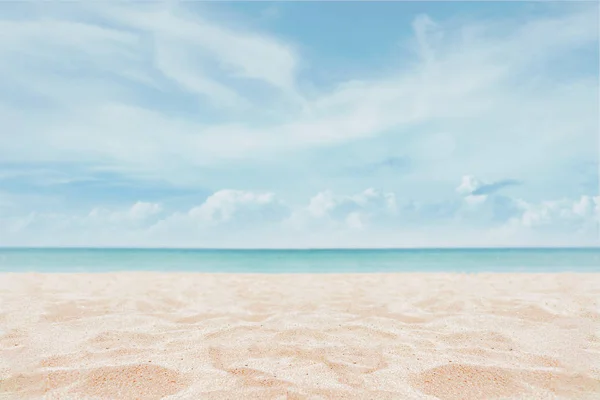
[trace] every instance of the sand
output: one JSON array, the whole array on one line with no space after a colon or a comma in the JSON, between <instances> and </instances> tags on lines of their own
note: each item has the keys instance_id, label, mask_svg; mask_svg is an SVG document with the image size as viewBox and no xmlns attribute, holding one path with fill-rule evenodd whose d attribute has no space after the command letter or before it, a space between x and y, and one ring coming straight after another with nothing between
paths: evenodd
<instances>
[{"instance_id":1,"label":"sand","mask_svg":"<svg viewBox=\"0 0 600 400\"><path fill-rule=\"evenodd\" d=\"M450 399L600 399L600 274L480 274L246 275L234 274L126 273L94 274L0 274L0 399Z\"/></svg>"}]
</instances>

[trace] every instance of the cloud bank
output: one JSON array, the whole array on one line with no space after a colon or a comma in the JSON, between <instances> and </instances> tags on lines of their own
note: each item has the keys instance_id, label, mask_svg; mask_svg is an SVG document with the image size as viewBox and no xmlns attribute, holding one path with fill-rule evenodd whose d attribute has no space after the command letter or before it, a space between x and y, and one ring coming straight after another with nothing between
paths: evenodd
<instances>
[{"instance_id":1,"label":"cloud bank","mask_svg":"<svg viewBox=\"0 0 600 400\"><path fill-rule=\"evenodd\" d=\"M138 202L125 209L95 209L81 215L32 213L23 217L3 216L1 240L8 245L81 246L89 245L126 247L130 246L276 248L284 247L301 248L343 247L484 246L535 246L559 243L570 245L592 245L597 243L600 220L600 196L583 196L577 199L565 199L532 203L516 198L495 194L458 196L445 202L428 204L398 201L396 194L382 192L370 188L358 193L345 195L326 191L315 194L298 207L293 207L273 193L236 190L221 190L211 195L200 204L189 209L166 212L158 203ZM473 177L466 175L458 187L461 191ZM564 241L565 233L569 235L571 241Z\"/></svg>"}]
</instances>

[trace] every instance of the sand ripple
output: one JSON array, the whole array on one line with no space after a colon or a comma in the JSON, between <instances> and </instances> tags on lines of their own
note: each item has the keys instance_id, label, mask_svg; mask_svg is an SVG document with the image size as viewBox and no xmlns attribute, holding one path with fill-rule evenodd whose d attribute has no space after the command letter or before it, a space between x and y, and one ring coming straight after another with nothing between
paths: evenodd
<instances>
[{"instance_id":1,"label":"sand ripple","mask_svg":"<svg viewBox=\"0 0 600 400\"><path fill-rule=\"evenodd\" d=\"M418 399L599 399L600 393L600 274L483 275L435 274L341 275L226 275L134 273L108 274L3 274L0 285L0 399Z\"/></svg>"}]
</instances>

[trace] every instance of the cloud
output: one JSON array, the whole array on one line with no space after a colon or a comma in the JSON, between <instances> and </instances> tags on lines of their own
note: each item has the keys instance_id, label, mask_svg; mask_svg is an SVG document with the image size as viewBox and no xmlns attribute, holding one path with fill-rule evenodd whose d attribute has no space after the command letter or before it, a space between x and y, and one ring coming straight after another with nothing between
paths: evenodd
<instances>
[{"instance_id":1,"label":"cloud","mask_svg":"<svg viewBox=\"0 0 600 400\"><path fill-rule=\"evenodd\" d=\"M577 200L563 200L545 201L539 204L532 204L521 202L521 207L523 211L521 217L510 222L519 224L527 228L538 228L556 225L564 232L565 225L575 228L588 228L595 225L597 226L600 221L600 196L583 196Z\"/></svg>"},{"instance_id":2,"label":"cloud","mask_svg":"<svg viewBox=\"0 0 600 400\"><path fill-rule=\"evenodd\" d=\"M271 220L279 218L286 212L286 208L284 204L276 198L275 194L270 192L255 192L236 190L220 190L207 198L204 203L197 207L192 208L188 213L191 218L212 224L219 224L228 222L235 219L238 223L243 221L248 222L267 223Z\"/></svg>"},{"instance_id":3,"label":"cloud","mask_svg":"<svg viewBox=\"0 0 600 400\"><path fill-rule=\"evenodd\" d=\"M328 230L336 230L348 228L360 229L369 224L378 222L397 213L396 194L383 192L370 188L353 195L338 195L329 190L318 193L309 199L308 205L293 211L289 218L282 223L294 230L306 231L323 229Z\"/></svg>"},{"instance_id":4,"label":"cloud","mask_svg":"<svg viewBox=\"0 0 600 400\"><path fill-rule=\"evenodd\" d=\"M523 183L519 181L512 179L508 179L499 181L490 184L482 185L472 192L473 195L485 195L489 194L494 193L506 187L520 185Z\"/></svg>"},{"instance_id":5,"label":"cloud","mask_svg":"<svg viewBox=\"0 0 600 400\"><path fill-rule=\"evenodd\" d=\"M210 95L214 92L218 98L227 90L225 86L217 81L219 74L224 74L236 79L254 79L270 85L290 94L295 92L295 77L297 66L297 57L292 46L284 43L271 36L234 27L224 23L218 23L206 16L188 12L178 7L158 4L135 7L121 4L117 5L94 7L93 11L138 32L147 36L151 35L154 41L156 62L159 70L183 85L184 88L198 89L199 93ZM208 65L207 60L212 60L219 71L214 79L203 76L203 64ZM195 54L201 59L193 59Z\"/></svg>"},{"instance_id":6,"label":"cloud","mask_svg":"<svg viewBox=\"0 0 600 400\"><path fill-rule=\"evenodd\" d=\"M394 156L390 157L387 157L380 161L368 163L348 169L351 174L362 174L369 175L384 172L405 173L409 171L411 167L411 162L409 157L405 156Z\"/></svg>"},{"instance_id":7,"label":"cloud","mask_svg":"<svg viewBox=\"0 0 600 400\"><path fill-rule=\"evenodd\" d=\"M328 191L319 193L310 199L307 209L309 215L319 218L328 215L329 211L336 207L336 201L334 200L334 196L331 191Z\"/></svg>"},{"instance_id":8,"label":"cloud","mask_svg":"<svg viewBox=\"0 0 600 400\"><path fill-rule=\"evenodd\" d=\"M466 175L462 177L460 185L456 189L457 192L464 195L468 195L473 194L473 192L483 185L483 183L472 175Z\"/></svg>"},{"instance_id":9,"label":"cloud","mask_svg":"<svg viewBox=\"0 0 600 400\"><path fill-rule=\"evenodd\" d=\"M235 79L254 79L275 87L290 95L295 94L295 81L296 57L292 48L270 37L252 32L237 31L228 27L217 25L199 17L193 18L184 17L165 11L148 13L130 12L122 13L118 11L118 18L125 23L155 35L156 61L158 68L167 76L175 80L185 89L190 89L213 98L228 105L233 105L240 100L236 92L202 73L202 69L190 55L205 52L207 56L213 58L221 72Z\"/></svg>"},{"instance_id":10,"label":"cloud","mask_svg":"<svg viewBox=\"0 0 600 400\"><path fill-rule=\"evenodd\" d=\"M456 191L464 196L464 202L469 206L459 209L457 216L463 221L468 220L472 223L479 222L483 226L493 226L492 231L496 233L501 232L515 241L524 235L529 235L526 240L546 238L551 234L554 241L558 237L565 241L568 235L577 233L579 238L585 237L588 243L593 243L600 232L600 197L584 195L577 199L548 200L539 202L530 202L517 198L504 196L496 194L501 188L520 184L520 181L507 179L487 184L470 175L462 176L461 184L457 187Z\"/></svg>"},{"instance_id":11,"label":"cloud","mask_svg":"<svg viewBox=\"0 0 600 400\"><path fill-rule=\"evenodd\" d=\"M457 203L450 200L430 204L399 201L398 194L369 189L352 195L342 195L329 191L318 192L302 205L292 206L280 199L274 193L237 190L225 190L217 191L200 204L187 210L165 210L157 203L138 202L129 207L120 209L96 208L84 215L29 212L18 217L0 214L1 223L0 238L5 245L153 246L196 247L335 247L362 246L387 247L454 245L495 246L520 246L548 244L559 245L591 245L599 243L598 228L600 224L600 196L582 196L576 199L549 200L536 203L494 194L482 196L481 201Z\"/></svg>"},{"instance_id":12,"label":"cloud","mask_svg":"<svg viewBox=\"0 0 600 400\"><path fill-rule=\"evenodd\" d=\"M467 243L589 242L593 229L597 171L598 71L588 60L597 58L598 38L597 4L542 6L521 18L454 19L452 15L417 15L393 41L403 43L386 60L358 59L318 40L321 35L283 30L288 18L304 18L300 15L280 14L276 24L257 25L241 8L170 3L53 5L41 8L29 3L1 5L0 28L5 35L0 43L0 183L3 187L0 209L2 243L124 243L145 245L240 246L313 245ZM393 52L375 37L368 45L379 55ZM456 180L469 170L491 181L465 175L454 193ZM341 173L350 161L355 167Z\"/></svg>"},{"instance_id":13,"label":"cloud","mask_svg":"<svg viewBox=\"0 0 600 400\"><path fill-rule=\"evenodd\" d=\"M289 215L290 211L287 205L274 194L269 192L234 190L227 189L218 191L207 197L204 202L185 211L176 211L157 221L145 232L146 242L158 244L171 243L177 238L190 246L213 247L222 247L218 244L223 241L231 243L244 239L258 246L265 246L268 241L269 233L275 233L274 227Z\"/></svg>"},{"instance_id":14,"label":"cloud","mask_svg":"<svg viewBox=\"0 0 600 400\"><path fill-rule=\"evenodd\" d=\"M0 156L8 160L28 162L41 160L87 162L131 174L175 180L197 165L222 165L226 162L240 163L283 155L298 150L331 146L380 136L394 130L399 138L416 127L439 123L452 129L467 118L491 117L480 124L492 125L519 109L530 112L526 117L530 143L539 144L540 139L559 144L568 137L574 147L590 136L590 118L582 104L595 97L597 82L576 82L549 91L545 88L519 89L516 77L526 75L532 65L597 41L597 22L586 9L575 8L558 17L538 17L506 29L505 22L481 26L457 26L423 16L415 19L413 43L420 55L414 66L401 66L377 78L341 82L332 90L320 90L315 94L305 95L297 84L297 73L301 58L295 45L269 34L241 29L208 17L186 13L175 6L154 5L136 6L101 4L72 9L70 16L54 13L51 18L18 22L2 20L10 26L10 39L2 44L4 79L18 85L18 92L38 95L60 108L37 110L35 121L27 117L30 111L17 106L14 98L5 98L0 110L7 132L20 132L19 136L7 134L0 137ZM175 114L165 105L149 104L148 93L159 95L167 102L181 103L186 92L195 93L218 106L194 113L194 118ZM536 112L569 121L569 130L556 120L546 129L536 129ZM522 134L523 117L517 117L505 130L504 142ZM65 60L91 67L85 80L71 72ZM276 92L250 89L245 80L254 80L274 88ZM481 150L479 155L468 155L464 162L476 162L473 157L489 157L490 152ZM45 65L46 71L59 71L58 75L30 69L32 65ZM529 160L515 156L515 169ZM279 117L274 118L268 110L277 110ZM85 18L73 22L79 11ZM39 142L35 149L25 143ZM121 78L106 80L106 74Z\"/></svg>"},{"instance_id":15,"label":"cloud","mask_svg":"<svg viewBox=\"0 0 600 400\"><path fill-rule=\"evenodd\" d=\"M101 208L95 208L89 213L88 217L90 220L104 222L116 223L127 222L141 222L161 212L162 210L162 206L156 203L144 202L139 201L134 204L128 209L124 211L112 211Z\"/></svg>"},{"instance_id":16,"label":"cloud","mask_svg":"<svg viewBox=\"0 0 600 400\"><path fill-rule=\"evenodd\" d=\"M461 194L476 197L488 195L495 193L502 189L507 187L521 185L521 181L513 179L506 179L497 181L490 183L485 183L471 175L465 175L462 179L461 184L457 187L456 191Z\"/></svg>"}]
</instances>

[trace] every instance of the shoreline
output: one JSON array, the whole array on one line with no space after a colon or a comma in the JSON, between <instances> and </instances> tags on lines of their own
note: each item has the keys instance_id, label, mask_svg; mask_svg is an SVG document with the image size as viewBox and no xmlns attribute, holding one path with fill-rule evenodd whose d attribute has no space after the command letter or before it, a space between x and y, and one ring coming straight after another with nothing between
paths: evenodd
<instances>
[{"instance_id":1,"label":"shoreline","mask_svg":"<svg viewBox=\"0 0 600 400\"><path fill-rule=\"evenodd\" d=\"M466 271L462 272L454 271L409 271L387 272L296 272L232 272L226 271L222 272L216 271L209 272L201 271L187 271L183 270L167 271L145 270L107 270L105 271L0 271L0 278L4 275L8 276L23 277L27 275L34 276L42 276L46 275L51 276L63 275L68 276L80 276L89 275L93 276L116 275L122 276L133 275L154 275L177 276L181 275L192 276L226 276L269 277L315 276L342 277L377 276L388 276L392 277L403 276L418 276L423 275L424 277L436 275L441 276L468 276L485 277L500 276L498 277L513 275L523 277L528 275L537 276L565 275L584 276L588 275L592 277L600 276L600 271L539 271L488 271L476 272Z\"/></svg>"}]
</instances>

